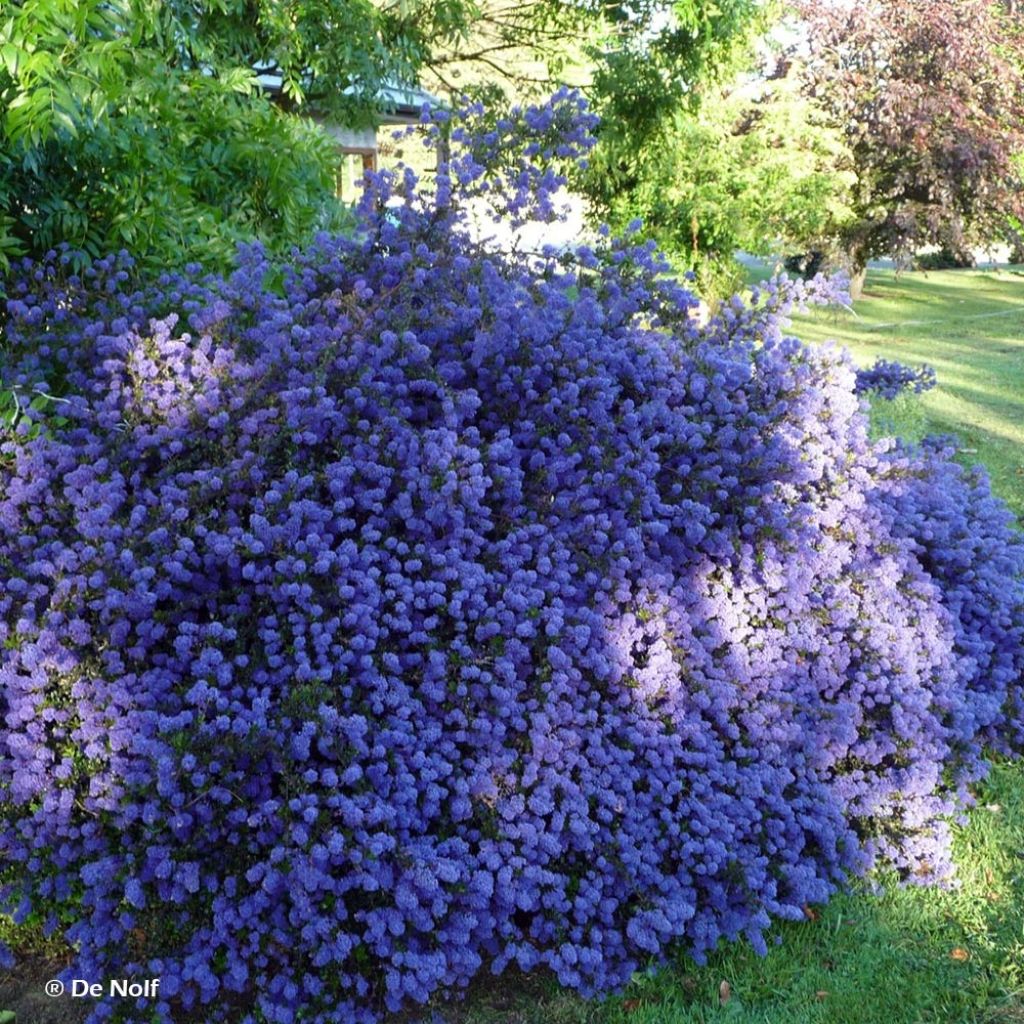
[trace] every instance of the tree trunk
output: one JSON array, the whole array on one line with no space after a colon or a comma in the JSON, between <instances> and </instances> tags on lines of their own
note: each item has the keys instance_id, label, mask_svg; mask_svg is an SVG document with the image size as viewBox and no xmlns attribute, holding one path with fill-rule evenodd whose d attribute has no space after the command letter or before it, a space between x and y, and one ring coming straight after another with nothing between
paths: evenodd
<instances>
[{"instance_id":1,"label":"tree trunk","mask_svg":"<svg viewBox=\"0 0 1024 1024\"><path fill-rule=\"evenodd\" d=\"M866 277L866 266L858 263L855 263L851 272L850 281L850 296L851 300L858 300L862 295Z\"/></svg>"}]
</instances>

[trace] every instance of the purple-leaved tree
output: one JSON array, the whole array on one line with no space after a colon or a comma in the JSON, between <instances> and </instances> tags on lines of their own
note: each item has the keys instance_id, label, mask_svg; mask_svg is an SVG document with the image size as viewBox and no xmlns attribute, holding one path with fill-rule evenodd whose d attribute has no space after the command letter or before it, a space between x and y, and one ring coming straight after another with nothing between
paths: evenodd
<instances>
[{"instance_id":1,"label":"purple-leaved tree","mask_svg":"<svg viewBox=\"0 0 1024 1024\"><path fill-rule=\"evenodd\" d=\"M1006 237L1011 218L1021 221L1024 210L1024 179L1019 158L1024 149L1024 30L1011 12L989 0L873 0L837 3L832 0L799 0L796 7L806 29L807 55L802 56L806 91L847 137L857 178L852 204L858 215L838 241L851 262L857 292L867 260L878 255L906 255L925 243L937 243L961 255L972 245Z\"/></svg>"}]
</instances>

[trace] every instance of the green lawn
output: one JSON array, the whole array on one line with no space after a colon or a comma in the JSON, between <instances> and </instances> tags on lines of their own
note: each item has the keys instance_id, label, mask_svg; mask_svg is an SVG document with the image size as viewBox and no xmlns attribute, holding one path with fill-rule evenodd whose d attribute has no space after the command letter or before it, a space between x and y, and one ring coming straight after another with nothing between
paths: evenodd
<instances>
[{"instance_id":1,"label":"green lawn","mask_svg":"<svg viewBox=\"0 0 1024 1024\"><path fill-rule=\"evenodd\" d=\"M879 356L911 364L929 363L937 370L938 387L920 397L876 404L873 414L878 431L895 432L917 439L927 433L958 434L964 462L982 462L989 470L994 488L1024 522L1024 270L907 273L897 279L892 272L871 271L863 298L856 303L854 313L818 309L794 319L794 333L809 341L835 340L848 347L859 365L870 365Z\"/></svg>"},{"instance_id":2,"label":"green lawn","mask_svg":"<svg viewBox=\"0 0 1024 1024\"><path fill-rule=\"evenodd\" d=\"M438 1007L438 1017L449 1024L858 1024L1024 1024L1024 764L1001 764L979 793L978 806L955 835L959 887L949 890L901 887L885 878L876 894L864 886L818 909L813 920L776 927L782 942L761 959L745 943L726 948L702 969L686 958L637 978L625 993L598 1005L559 992L549 979L506 978L481 982L464 1005ZM986 464L995 488L1024 521L1024 271L908 273L872 272L853 313L815 310L794 319L793 333L809 341L835 340L849 348L857 364L869 365L879 356L911 364L929 362L938 374L938 387L924 395L874 403L872 414L874 433L897 433L915 439L930 433L957 433L963 461ZM722 981L728 984L729 997L722 1001Z\"/></svg>"}]
</instances>

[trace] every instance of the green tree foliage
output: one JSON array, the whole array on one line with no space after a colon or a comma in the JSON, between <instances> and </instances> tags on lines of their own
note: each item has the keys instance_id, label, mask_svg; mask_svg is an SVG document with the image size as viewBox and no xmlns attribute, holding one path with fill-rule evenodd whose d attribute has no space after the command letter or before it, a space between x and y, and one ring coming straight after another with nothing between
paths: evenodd
<instances>
[{"instance_id":1,"label":"green tree foliage","mask_svg":"<svg viewBox=\"0 0 1024 1024\"><path fill-rule=\"evenodd\" d=\"M771 0L581 0L572 4L548 0L481 0L472 31L436 49L424 68L432 88L457 92L466 88L492 98L527 97L548 90L557 78L581 87L602 119L589 171L574 183L590 200L596 215L620 227L639 216L667 250L689 255L693 249L692 217L698 215L698 251L733 250L725 239L726 224L734 222L752 151L774 139L776 117L755 99L733 97L723 88L752 57L752 44L775 17ZM764 231L775 235L785 195L772 211L751 212L731 235L750 236L757 215L769 221ZM813 194L820 181L810 182L809 154L801 157L797 183L788 187L788 196ZM786 161L775 152L763 156L773 173L781 172ZM804 202L799 215L808 216L811 206ZM745 130L739 123L749 114L752 120ZM707 147L725 147L720 153L709 152ZM759 203L763 182L756 185ZM794 116L791 103L784 116ZM744 114L741 101L752 109Z\"/></svg>"},{"instance_id":2,"label":"green tree foliage","mask_svg":"<svg viewBox=\"0 0 1024 1024\"><path fill-rule=\"evenodd\" d=\"M477 0L465 30L437 40L423 61L422 78L431 91L452 96L467 94L496 104L550 95L559 84L584 85L592 75L589 52L607 21L604 5L560 2L556 0Z\"/></svg>"},{"instance_id":3,"label":"green tree foliage","mask_svg":"<svg viewBox=\"0 0 1024 1024\"><path fill-rule=\"evenodd\" d=\"M569 78L584 88L594 107L603 117L602 144L616 149L623 177L628 176L631 156L664 119L672 117L681 107L694 107L703 85L729 76L749 53L750 40L771 18L770 0L576 0L571 4L561 0L479 0L467 29L447 34L424 59L424 69L432 85L458 93L468 85L475 91L524 98L536 92L548 93L555 79Z\"/></svg>"},{"instance_id":4,"label":"green tree foliage","mask_svg":"<svg viewBox=\"0 0 1024 1024\"><path fill-rule=\"evenodd\" d=\"M851 216L848 200L853 175L841 169L849 160L841 133L825 124L813 106L800 95L798 79L791 65L781 64L773 76L744 76L740 83L706 90L696 111L685 106L658 123L651 138L632 156L628 189L616 188L617 177L606 165L610 150L599 151L585 181L611 222L621 224L637 216L679 264L697 268L714 291L714 279L726 271L737 248L765 256L791 251L841 230Z\"/></svg>"},{"instance_id":5,"label":"green tree foliage","mask_svg":"<svg viewBox=\"0 0 1024 1024\"><path fill-rule=\"evenodd\" d=\"M653 133L682 109L696 109L705 90L727 80L749 59L751 43L771 21L773 6L760 0L677 0L673 2L633 0L617 5L601 46L594 49L595 70L593 92L596 107L606 123L603 143L619 160L621 177L628 181L632 155L644 146Z\"/></svg>"},{"instance_id":6,"label":"green tree foliage","mask_svg":"<svg viewBox=\"0 0 1024 1024\"><path fill-rule=\"evenodd\" d=\"M0 268L13 255L42 252L63 241L90 255L126 247L143 260L158 264L194 258L222 264L240 240L258 238L279 249L298 242L316 228L337 226L346 215L334 198L336 154L333 144L312 120L284 112L323 113L353 125L370 123L382 82L414 79L428 40L458 33L470 8L460 0L398 3L387 8L359 0L0 0ZM256 72L279 74L283 85L275 103L258 88Z\"/></svg>"},{"instance_id":7,"label":"green tree foliage","mask_svg":"<svg viewBox=\"0 0 1024 1024\"><path fill-rule=\"evenodd\" d=\"M240 239L259 238L276 248L294 244L316 228L337 225L342 212L333 199L336 158L332 145L309 118L284 115L320 115L354 127L373 123L382 84L426 79L443 90L523 94L544 91L572 65L583 72L593 104L605 118L600 157L616 189L632 187L630 177L645 148L698 95L694 87L732 64L761 8L760 0L524 0L129 0L0 0L0 261L20 253L40 253L63 240L90 255L126 246L145 262L225 261ZM274 74L282 84L273 99L261 93L256 74Z\"/></svg>"},{"instance_id":8,"label":"green tree foliage","mask_svg":"<svg viewBox=\"0 0 1024 1024\"><path fill-rule=\"evenodd\" d=\"M476 0L204 0L169 0L179 26L177 34L190 40L192 59L214 66L237 65L282 76L281 105L288 109L312 109L350 125L372 124L378 111L377 96L383 84L415 84L424 65L440 50L456 46L466 38L480 11Z\"/></svg>"}]
</instances>

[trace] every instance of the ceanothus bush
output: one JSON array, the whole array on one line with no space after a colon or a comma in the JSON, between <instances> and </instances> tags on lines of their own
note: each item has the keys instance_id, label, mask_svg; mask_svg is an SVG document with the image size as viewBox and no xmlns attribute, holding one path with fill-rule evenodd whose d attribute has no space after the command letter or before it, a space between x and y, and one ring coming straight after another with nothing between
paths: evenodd
<instances>
[{"instance_id":1,"label":"ceanothus bush","mask_svg":"<svg viewBox=\"0 0 1024 1024\"><path fill-rule=\"evenodd\" d=\"M981 474L960 470L940 447L872 446L848 357L785 335L785 311L829 288L776 281L697 328L693 299L635 236L564 254L497 254L472 242L460 218L465 195L492 202L499 217L551 212L559 176L537 161L584 153L590 120L571 94L490 123L472 111L456 130L462 148L427 191L410 176L379 175L369 185L356 238L324 238L282 270L251 247L227 281L188 270L141 283L124 257L71 276L65 253L21 269L9 288L5 387L30 398L0 448L0 880L4 905L19 919L62 934L77 953L69 977L161 977L155 1005L99 1002L91 1019L171 1020L188 1011L210 1022L366 1021L462 988L481 971L546 968L585 995L621 986L636 968L677 945L700 959L721 940L746 936L761 949L772 918L793 918L881 859L922 880L948 870L948 823L986 770L985 747L1017 748L1024 738L1024 546Z\"/></svg>"},{"instance_id":2,"label":"ceanothus bush","mask_svg":"<svg viewBox=\"0 0 1024 1024\"><path fill-rule=\"evenodd\" d=\"M855 390L858 394L873 393L884 399L892 400L905 390L920 394L934 387L936 383L935 369L925 364L916 369L897 362L877 357L872 367L857 370Z\"/></svg>"}]
</instances>

